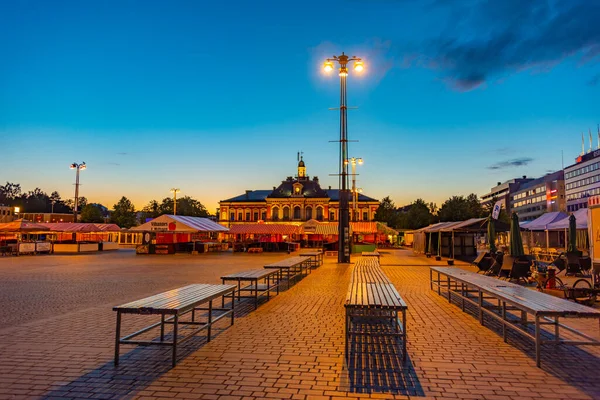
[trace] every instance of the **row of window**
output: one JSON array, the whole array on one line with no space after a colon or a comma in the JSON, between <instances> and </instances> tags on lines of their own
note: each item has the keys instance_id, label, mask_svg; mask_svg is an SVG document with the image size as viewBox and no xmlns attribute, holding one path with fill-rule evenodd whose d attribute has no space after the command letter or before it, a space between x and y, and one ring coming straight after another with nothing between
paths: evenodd
<instances>
[{"instance_id":1,"label":"row of window","mask_svg":"<svg viewBox=\"0 0 600 400\"><path fill-rule=\"evenodd\" d=\"M236 213L231 211L230 215L230 221L259 221L259 212L257 211L252 212L240 212ZM290 221L289 208L284 206L282 213L281 220L286 221ZM293 220L302 220L301 211L300 207L295 207L293 213ZM279 210L276 206L272 211L272 221L280 221L280 215ZM318 207L315 219L319 221L323 221L323 208ZM308 207L305 211L305 220L313 219L312 208ZM334 211L330 211L329 216L330 221L336 221L336 215ZM266 210L260 213L260 220L267 220ZM364 211L362 214L362 221L368 221L368 212ZM355 220L358 220L360 213L355 211Z\"/></svg>"},{"instance_id":2,"label":"row of window","mask_svg":"<svg viewBox=\"0 0 600 400\"><path fill-rule=\"evenodd\" d=\"M585 190L575 193L574 193L567 195L567 201L576 200L576 199L585 198L596 195L600 195L600 188L595 188L591 189Z\"/></svg>"},{"instance_id":3,"label":"row of window","mask_svg":"<svg viewBox=\"0 0 600 400\"><path fill-rule=\"evenodd\" d=\"M594 176L569 183L566 186L566 190L569 190L588 185L600 182L600 174Z\"/></svg>"},{"instance_id":4,"label":"row of window","mask_svg":"<svg viewBox=\"0 0 600 400\"><path fill-rule=\"evenodd\" d=\"M513 203L513 207L521 207L525 205L542 202L546 202L546 197L544 194L543 196L539 196L521 201L520 201Z\"/></svg>"},{"instance_id":5,"label":"row of window","mask_svg":"<svg viewBox=\"0 0 600 400\"><path fill-rule=\"evenodd\" d=\"M586 201L585 203L580 203L568 206L567 207L567 212L574 212L582 208L587 208L588 205Z\"/></svg>"},{"instance_id":6,"label":"row of window","mask_svg":"<svg viewBox=\"0 0 600 400\"><path fill-rule=\"evenodd\" d=\"M542 205L534 206L526 208L521 208L519 209L515 208L515 210L517 213L524 212L522 213L527 212L544 211L547 209L547 205L545 204Z\"/></svg>"},{"instance_id":7,"label":"row of window","mask_svg":"<svg viewBox=\"0 0 600 400\"><path fill-rule=\"evenodd\" d=\"M567 180L571 178L576 177L580 175L600 169L600 162L596 162L587 166L576 169L567 173L565 173L565 180Z\"/></svg>"},{"instance_id":8,"label":"row of window","mask_svg":"<svg viewBox=\"0 0 600 400\"><path fill-rule=\"evenodd\" d=\"M537 194L544 193L546 192L546 188L545 185L543 185L533 189L525 191L514 196L513 199L516 200L527 197Z\"/></svg>"}]
</instances>

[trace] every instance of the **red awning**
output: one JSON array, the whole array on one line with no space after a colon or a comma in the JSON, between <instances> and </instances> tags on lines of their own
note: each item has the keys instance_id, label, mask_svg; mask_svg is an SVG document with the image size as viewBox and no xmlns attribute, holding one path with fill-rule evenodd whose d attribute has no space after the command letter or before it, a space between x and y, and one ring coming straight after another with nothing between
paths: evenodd
<instances>
[{"instance_id":1,"label":"red awning","mask_svg":"<svg viewBox=\"0 0 600 400\"><path fill-rule=\"evenodd\" d=\"M84 223L62 222L57 223L41 223L39 224L45 227L49 230L55 232L100 232L103 230L92 223Z\"/></svg>"},{"instance_id":2,"label":"red awning","mask_svg":"<svg viewBox=\"0 0 600 400\"><path fill-rule=\"evenodd\" d=\"M273 234L286 235L298 233L299 227L295 225L279 224L240 224L231 226L228 233L233 234L266 234L275 235Z\"/></svg>"},{"instance_id":3,"label":"red awning","mask_svg":"<svg viewBox=\"0 0 600 400\"><path fill-rule=\"evenodd\" d=\"M376 233L378 232L377 227L377 223L375 222L351 222L351 226L353 234L354 233L358 233L362 234L369 233Z\"/></svg>"}]
</instances>

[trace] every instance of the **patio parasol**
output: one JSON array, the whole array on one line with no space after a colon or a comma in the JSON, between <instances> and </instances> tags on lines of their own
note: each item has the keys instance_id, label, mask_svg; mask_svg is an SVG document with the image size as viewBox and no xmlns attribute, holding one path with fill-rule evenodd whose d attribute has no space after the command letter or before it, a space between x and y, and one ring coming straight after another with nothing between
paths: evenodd
<instances>
[{"instance_id":1,"label":"patio parasol","mask_svg":"<svg viewBox=\"0 0 600 400\"><path fill-rule=\"evenodd\" d=\"M573 253L577 252L576 239L577 235L576 230L576 218L572 213L569 219L568 244L567 251L569 253Z\"/></svg>"},{"instance_id":2,"label":"patio parasol","mask_svg":"<svg viewBox=\"0 0 600 400\"><path fill-rule=\"evenodd\" d=\"M497 249L495 245L495 230L494 221L490 216L488 219L488 230L487 232L490 251L490 253L496 253Z\"/></svg>"},{"instance_id":3,"label":"patio parasol","mask_svg":"<svg viewBox=\"0 0 600 400\"><path fill-rule=\"evenodd\" d=\"M509 250L511 256L516 257L521 257L525 255L523 244L521 236L519 222L517 214L513 212L511 216L510 237L510 246Z\"/></svg>"}]
</instances>

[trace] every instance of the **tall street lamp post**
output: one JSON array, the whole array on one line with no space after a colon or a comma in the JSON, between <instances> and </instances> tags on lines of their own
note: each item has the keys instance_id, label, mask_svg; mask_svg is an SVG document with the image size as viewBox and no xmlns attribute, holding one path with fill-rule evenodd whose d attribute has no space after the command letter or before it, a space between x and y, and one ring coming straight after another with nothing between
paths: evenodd
<instances>
[{"instance_id":1,"label":"tall street lamp post","mask_svg":"<svg viewBox=\"0 0 600 400\"><path fill-rule=\"evenodd\" d=\"M76 164L75 162L70 165L70 169L75 169L76 171L75 195L74 208L74 222L77 222L78 218L77 219L78 213L79 191L79 174L81 170L85 170L87 167L85 162L77 163Z\"/></svg>"},{"instance_id":2,"label":"tall street lamp post","mask_svg":"<svg viewBox=\"0 0 600 400\"><path fill-rule=\"evenodd\" d=\"M347 109L346 80L348 73L348 64L353 62L355 71L360 72L365 68L361 59L354 56L350 57L342 53L342 55L326 59L324 66L324 71L329 72L334 69L334 63L339 64L340 87L340 137L339 174L339 212L340 210L338 229L338 263L350 263L350 258L349 227L350 229L349 210L348 176L347 159L348 148L347 129Z\"/></svg>"},{"instance_id":3,"label":"tall street lamp post","mask_svg":"<svg viewBox=\"0 0 600 400\"><path fill-rule=\"evenodd\" d=\"M174 197L174 213L172 214L176 215L177 199L177 193L180 192L180 189L176 188L172 188L170 191L173 193Z\"/></svg>"}]
</instances>

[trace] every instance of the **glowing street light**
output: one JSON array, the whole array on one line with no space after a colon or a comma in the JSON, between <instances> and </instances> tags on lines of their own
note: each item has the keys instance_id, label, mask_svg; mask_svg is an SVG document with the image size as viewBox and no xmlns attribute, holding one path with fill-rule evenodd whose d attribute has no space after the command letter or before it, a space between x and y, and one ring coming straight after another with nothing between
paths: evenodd
<instances>
[{"instance_id":1,"label":"glowing street light","mask_svg":"<svg viewBox=\"0 0 600 400\"><path fill-rule=\"evenodd\" d=\"M79 193L79 173L81 170L85 170L87 167L85 162L77 163L76 164L75 162L70 165L70 169L75 169L76 171L75 195L74 208L74 222L77 222L78 209Z\"/></svg>"},{"instance_id":2,"label":"glowing street light","mask_svg":"<svg viewBox=\"0 0 600 400\"><path fill-rule=\"evenodd\" d=\"M173 188L169 191L173 193L174 197L174 210L173 215L176 215L176 209L177 193L181 191L180 190L179 188Z\"/></svg>"},{"instance_id":3,"label":"glowing street light","mask_svg":"<svg viewBox=\"0 0 600 400\"><path fill-rule=\"evenodd\" d=\"M348 73L348 63L354 63L354 71L359 72L364 71L364 65L362 60L354 56L350 57L342 53L342 55L326 59L324 66L325 72L331 72L334 68L334 63L339 64L340 87L340 151L339 158L340 194L339 198L340 210L340 214L338 228L338 263L349 263L350 259L349 228L350 228L349 211L348 175L347 160L348 147L347 130L347 123L346 80Z\"/></svg>"},{"instance_id":4,"label":"glowing street light","mask_svg":"<svg viewBox=\"0 0 600 400\"><path fill-rule=\"evenodd\" d=\"M353 209L352 216L352 221L358 221L357 211L358 195L359 191L356 187L356 165L363 165L363 158L357 158L353 157L348 160L346 160L345 164L351 163L352 169L352 211Z\"/></svg>"}]
</instances>

